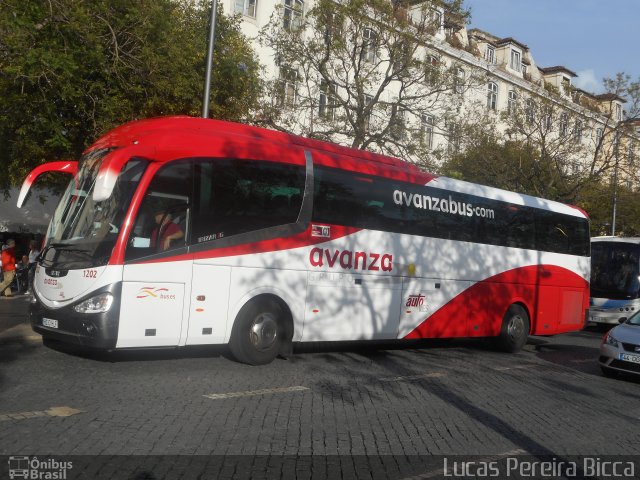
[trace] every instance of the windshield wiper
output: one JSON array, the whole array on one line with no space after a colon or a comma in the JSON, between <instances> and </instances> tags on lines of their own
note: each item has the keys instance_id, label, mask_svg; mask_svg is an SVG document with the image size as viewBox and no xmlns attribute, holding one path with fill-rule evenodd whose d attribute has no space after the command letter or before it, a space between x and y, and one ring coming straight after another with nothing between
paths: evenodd
<instances>
[{"instance_id":1,"label":"windshield wiper","mask_svg":"<svg viewBox=\"0 0 640 480\"><path fill-rule=\"evenodd\" d=\"M84 249L71 244L59 243L52 243L47 246L55 248L56 250L67 251L85 253L90 253L90 250Z\"/></svg>"},{"instance_id":2,"label":"windshield wiper","mask_svg":"<svg viewBox=\"0 0 640 480\"><path fill-rule=\"evenodd\" d=\"M61 243L50 243L42 251L39 256L39 260L43 261L47 252L53 247L56 251L65 251L73 253L77 253L82 254L92 259L91 251L72 245Z\"/></svg>"}]
</instances>

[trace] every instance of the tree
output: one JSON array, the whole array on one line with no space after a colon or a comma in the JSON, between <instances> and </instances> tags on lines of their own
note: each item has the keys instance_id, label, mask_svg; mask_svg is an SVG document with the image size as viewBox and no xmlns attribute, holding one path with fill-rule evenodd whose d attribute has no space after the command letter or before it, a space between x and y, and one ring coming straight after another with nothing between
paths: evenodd
<instances>
[{"instance_id":1,"label":"tree","mask_svg":"<svg viewBox=\"0 0 640 480\"><path fill-rule=\"evenodd\" d=\"M0 175L0 188L6 192L9 186L20 184L28 171L42 162L63 158L76 158L97 137L118 124L143 117L176 114L198 115L201 109L209 15L208 1L193 2L186 0L100 0L89 2L70 0L51 0L47 2L24 2L20 0L2 0L0 11L0 162L8 175ZM248 42L240 33L238 18L218 15L217 35L212 94L212 112L214 117L237 120L247 117L261 95L260 66Z\"/></svg>"},{"instance_id":2,"label":"tree","mask_svg":"<svg viewBox=\"0 0 640 480\"><path fill-rule=\"evenodd\" d=\"M286 6L274 16L262 33L262 43L273 50L280 76L271 84L271 101L264 106L260 122L279 129L299 133L309 137L346 144L358 149L372 149L411 160L424 160L429 154L424 138L430 115L442 117L456 105L447 98L454 90L461 94L473 80L472 76L462 77L457 64L446 64L429 45L430 39L441 30L442 11L438 8L443 2L402 2L351 0L340 1L320 0L304 15L294 7ZM464 16L460 1L446 2L446 10Z\"/></svg>"}]
</instances>

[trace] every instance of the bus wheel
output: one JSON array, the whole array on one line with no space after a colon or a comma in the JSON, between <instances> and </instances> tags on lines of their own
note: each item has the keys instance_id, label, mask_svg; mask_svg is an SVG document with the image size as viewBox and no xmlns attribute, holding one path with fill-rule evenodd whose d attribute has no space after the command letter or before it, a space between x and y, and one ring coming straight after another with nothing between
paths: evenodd
<instances>
[{"instance_id":1,"label":"bus wheel","mask_svg":"<svg viewBox=\"0 0 640 480\"><path fill-rule=\"evenodd\" d=\"M508 309L503 318L501 329L500 333L496 340L498 348L504 351L512 353L521 350L526 343L528 336L530 327L528 314L522 306L513 303Z\"/></svg>"},{"instance_id":2,"label":"bus wheel","mask_svg":"<svg viewBox=\"0 0 640 480\"><path fill-rule=\"evenodd\" d=\"M242 308L234 324L229 345L231 352L238 361L252 365L260 365L269 363L277 356L280 351L283 339L282 322L283 313L281 308L276 302L268 300L250 302Z\"/></svg>"}]
</instances>

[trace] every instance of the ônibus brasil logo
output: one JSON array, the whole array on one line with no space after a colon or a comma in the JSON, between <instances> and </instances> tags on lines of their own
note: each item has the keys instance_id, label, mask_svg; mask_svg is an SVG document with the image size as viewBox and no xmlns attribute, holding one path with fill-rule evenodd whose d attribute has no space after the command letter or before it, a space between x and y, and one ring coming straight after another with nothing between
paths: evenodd
<instances>
[{"instance_id":1,"label":"\u00f4nibus brasil logo","mask_svg":"<svg viewBox=\"0 0 640 480\"><path fill-rule=\"evenodd\" d=\"M175 294L169 294L169 289L165 288L141 287L136 297L138 299L150 298L154 298L162 300L175 300L176 297Z\"/></svg>"},{"instance_id":2,"label":"\u00f4nibus brasil logo","mask_svg":"<svg viewBox=\"0 0 640 480\"><path fill-rule=\"evenodd\" d=\"M45 480L64 480L68 478L67 473L74 467L71 461L61 461L51 458L40 460L36 457L22 456L10 456L8 460L9 472L9 479L19 478Z\"/></svg>"}]
</instances>

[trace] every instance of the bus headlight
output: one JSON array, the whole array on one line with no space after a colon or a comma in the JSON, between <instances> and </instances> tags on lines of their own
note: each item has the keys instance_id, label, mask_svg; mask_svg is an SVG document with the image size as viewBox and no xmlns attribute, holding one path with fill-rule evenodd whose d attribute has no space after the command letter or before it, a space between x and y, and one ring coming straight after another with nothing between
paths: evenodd
<instances>
[{"instance_id":1,"label":"bus headlight","mask_svg":"<svg viewBox=\"0 0 640 480\"><path fill-rule=\"evenodd\" d=\"M108 293L103 293L90 298L73 307L76 312L83 313L102 313L106 312L111 308L114 298L112 294L107 292Z\"/></svg>"}]
</instances>

